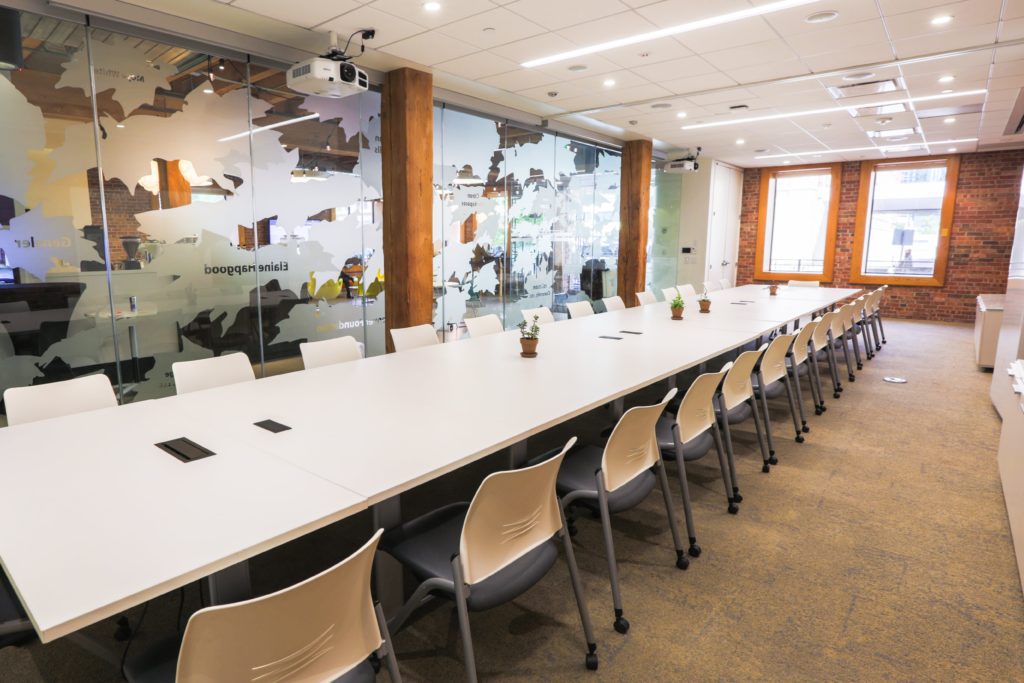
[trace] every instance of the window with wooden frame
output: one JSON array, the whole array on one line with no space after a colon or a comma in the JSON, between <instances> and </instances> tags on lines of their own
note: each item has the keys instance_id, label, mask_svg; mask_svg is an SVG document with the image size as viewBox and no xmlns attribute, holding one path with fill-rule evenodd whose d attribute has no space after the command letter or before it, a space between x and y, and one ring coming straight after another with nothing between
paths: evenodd
<instances>
[{"instance_id":1,"label":"window with wooden frame","mask_svg":"<svg viewBox=\"0 0 1024 683\"><path fill-rule=\"evenodd\" d=\"M759 202L759 213L755 265L755 277L759 279L778 279L832 281L836 233L838 218L841 171L841 164L825 164L762 169Z\"/></svg>"},{"instance_id":2,"label":"window with wooden frame","mask_svg":"<svg viewBox=\"0 0 1024 683\"><path fill-rule=\"evenodd\" d=\"M944 281L959 169L959 155L935 157L862 162L850 281L854 283L924 286L942 286Z\"/></svg>"}]
</instances>

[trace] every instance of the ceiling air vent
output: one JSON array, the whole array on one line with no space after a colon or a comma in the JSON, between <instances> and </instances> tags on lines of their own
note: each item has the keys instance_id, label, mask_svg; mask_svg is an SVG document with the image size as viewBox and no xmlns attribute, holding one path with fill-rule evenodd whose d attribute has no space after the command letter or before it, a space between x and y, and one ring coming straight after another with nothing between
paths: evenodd
<instances>
[{"instance_id":1,"label":"ceiling air vent","mask_svg":"<svg viewBox=\"0 0 1024 683\"><path fill-rule=\"evenodd\" d=\"M828 90L834 99L840 99L888 93L904 90L905 86L901 78L887 79L837 86L829 86Z\"/></svg>"}]
</instances>

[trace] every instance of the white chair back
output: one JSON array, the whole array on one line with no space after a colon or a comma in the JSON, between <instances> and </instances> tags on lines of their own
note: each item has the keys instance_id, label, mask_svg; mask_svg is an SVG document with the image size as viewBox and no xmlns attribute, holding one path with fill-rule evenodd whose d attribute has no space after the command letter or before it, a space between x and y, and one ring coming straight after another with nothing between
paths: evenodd
<instances>
[{"instance_id":1,"label":"white chair back","mask_svg":"<svg viewBox=\"0 0 1024 683\"><path fill-rule=\"evenodd\" d=\"M721 390L725 405L725 410L730 410L754 395L751 377L756 364L761 357L764 351L763 347L757 350L744 352L739 355L727 373L723 381Z\"/></svg>"},{"instance_id":2,"label":"white chair back","mask_svg":"<svg viewBox=\"0 0 1024 683\"><path fill-rule=\"evenodd\" d=\"M729 368L728 365L718 372L702 374L695 379L688 389L681 402L676 415L676 420L679 426L680 443L686 443L710 428L715 420L713 398Z\"/></svg>"},{"instance_id":3,"label":"white chair back","mask_svg":"<svg viewBox=\"0 0 1024 683\"><path fill-rule=\"evenodd\" d=\"M425 324L403 328L398 328L390 330L392 341L396 352L404 351L422 347L436 345L440 343L436 332L432 324Z\"/></svg>"},{"instance_id":4,"label":"white chair back","mask_svg":"<svg viewBox=\"0 0 1024 683\"><path fill-rule=\"evenodd\" d=\"M711 281L704 281L703 284L704 289L709 292L718 290L719 286L715 282Z\"/></svg>"},{"instance_id":5,"label":"white chair back","mask_svg":"<svg viewBox=\"0 0 1024 683\"><path fill-rule=\"evenodd\" d=\"M556 322L550 309L542 306L537 308L526 308L521 311L523 318L527 321L528 325L532 325L534 316L538 317L537 323L540 325Z\"/></svg>"},{"instance_id":6,"label":"white chair back","mask_svg":"<svg viewBox=\"0 0 1024 683\"><path fill-rule=\"evenodd\" d=\"M13 426L26 423L84 412L117 406L117 400L112 386L107 376L101 373L68 380L37 385L8 388L3 394L6 409L8 425Z\"/></svg>"},{"instance_id":7,"label":"white chair back","mask_svg":"<svg viewBox=\"0 0 1024 683\"><path fill-rule=\"evenodd\" d=\"M350 336L343 336L321 341L300 343L300 350L305 370L356 360L363 359L363 345Z\"/></svg>"},{"instance_id":8,"label":"white chair back","mask_svg":"<svg viewBox=\"0 0 1024 683\"><path fill-rule=\"evenodd\" d=\"M766 348L760 362L761 373L765 383L769 384L780 379L787 374L786 357L796 338L795 334L778 335Z\"/></svg>"},{"instance_id":9,"label":"white chair back","mask_svg":"<svg viewBox=\"0 0 1024 683\"><path fill-rule=\"evenodd\" d=\"M496 314L487 314L489 315L465 318L464 320L468 333L474 338L494 334L502 333L504 330L501 320Z\"/></svg>"},{"instance_id":10,"label":"white chair back","mask_svg":"<svg viewBox=\"0 0 1024 683\"><path fill-rule=\"evenodd\" d=\"M686 284L681 284L676 287L680 294L685 298L694 298L698 295L693 285L688 283Z\"/></svg>"},{"instance_id":11,"label":"white chair back","mask_svg":"<svg viewBox=\"0 0 1024 683\"><path fill-rule=\"evenodd\" d=\"M636 292L636 296L639 306L645 306L651 304L656 303L657 300L653 292L648 291Z\"/></svg>"},{"instance_id":12,"label":"white chair back","mask_svg":"<svg viewBox=\"0 0 1024 683\"><path fill-rule=\"evenodd\" d=\"M674 287L669 287L661 290L665 301L670 302L678 296L679 294L678 290Z\"/></svg>"},{"instance_id":13,"label":"white chair back","mask_svg":"<svg viewBox=\"0 0 1024 683\"><path fill-rule=\"evenodd\" d=\"M567 302L567 308L569 313L569 317L573 319L595 314L594 313L593 307L590 301L583 301Z\"/></svg>"},{"instance_id":14,"label":"white chair back","mask_svg":"<svg viewBox=\"0 0 1024 683\"><path fill-rule=\"evenodd\" d=\"M225 355L191 361L183 361L172 363L172 369L176 390L179 395L242 382L255 380L255 375L248 357L243 353L233 353Z\"/></svg>"},{"instance_id":15,"label":"white chair back","mask_svg":"<svg viewBox=\"0 0 1024 683\"><path fill-rule=\"evenodd\" d=\"M625 305L621 297L617 296L603 298L602 300L607 311L625 310Z\"/></svg>"},{"instance_id":16,"label":"white chair back","mask_svg":"<svg viewBox=\"0 0 1024 683\"><path fill-rule=\"evenodd\" d=\"M732 282L727 278L723 278L719 280L719 284L721 289L729 289L733 287Z\"/></svg>"},{"instance_id":17,"label":"white chair back","mask_svg":"<svg viewBox=\"0 0 1024 683\"><path fill-rule=\"evenodd\" d=\"M798 332L792 346L792 363L794 367L804 362L808 356L808 345L819 322L812 320L802 327Z\"/></svg>"},{"instance_id":18,"label":"white chair back","mask_svg":"<svg viewBox=\"0 0 1024 683\"><path fill-rule=\"evenodd\" d=\"M805 280L788 280L788 286L795 287L820 287L820 281Z\"/></svg>"},{"instance_id":19,"label":"white chair back","mask_svg":"<svg viewBox=\"0 0 1024 683\"><path fill-rule=\"evenodd\" d=\"M606 491L612 492L631 481L642 472L654 466L660 457L660 452L657 441L656 425L667 404L675 396L677 389L671 388L659 404L633 407L625 412L614 428L605 447L602 459L602 471L604 475Z\"/></svg>"}]
</instances>

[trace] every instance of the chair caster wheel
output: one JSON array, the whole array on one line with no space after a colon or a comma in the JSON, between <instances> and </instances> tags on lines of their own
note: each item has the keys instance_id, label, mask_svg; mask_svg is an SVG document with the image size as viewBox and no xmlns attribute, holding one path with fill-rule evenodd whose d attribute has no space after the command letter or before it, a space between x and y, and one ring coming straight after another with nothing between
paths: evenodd
<instances>
[{"instance_id":1,"label":"chair caster wheel","mask_svg":"<svg viewBox=\"0 0 1024 683\"><path fill-rule=\"evenodd\" d=\"M774 455L771 455L768 461L769 464L773 465L777 465L778 463L778 459Z\"/></svg>"},{"instance_id":2,"label":"chair caster wheel","mask_svg":"<svg viewBox=\"0 0 1024 683\"><path fill-rule=\"evenodd\" d=\"M621 634L626 634L630 627L629 623L624 617L618 616L613 625L616 631Z\"/></svg>"},{"instance_id":3,"label":"chair caster wheel","mask_svg":"<svg viewBox=\"0 0 1024 683\"><path fill-rule=\"evenodd\" d=\"M772 464L776 464L771 460L775 457L775 452L773 449L769 449L769 452L770 458L769 462L772 462Z\"/></svg>"},{"instance_id":4,"label":"chair caster wheel","mask_svg":"<svg viewBox=\"0 0 1024 683\"><path fill-rule=\"evenodd\" d=\"M598 669L599 662L596 653L587 653L585 661L586 670L595 671Z\"/></svg>"},{"instance_id":5,"label":"chair caster wheel","mask_svg":"<svg viewBox=\"0 0 1024 683\"><path fill-rule=\"evenodd\" d=\"M700 556L702 551L701 547L695 543L691 543L688 552L690 556L695 558Z\"/></svg>"},{"instance_id":6,"label":"chair caster wheel","mask_svg":"<svg viewBox=\"0 0 1024 683\"><path fill-rule=\"evenodd\" d=\"M731 502L729 503L728 510L729 514L733 514L733 515L737 514L739 510L738 506Z\"/></svg>"},{"instance_id":7,"label":"chair caster wheel","mask_svg":"<svg viewBox=\"0 0 1024 683\"><path fill-rule=\"evenodd\" d=\"M824 409L819 406L815 408L815 414L820 416L824 411Z\"/></svg>"},{"instance_id":8,"label":"chair caster wheel","mask_svg":"<svg viewBox=\"0 0 1024 683\"><path fill-rule=\"evenodd\" d=\"M826 408L823 404L821 407L821 412L823 413L827 411L827 406Z\"/></svg>"},{"instance_id":9,"label":"chair caster wheel","mask_svg":"<svg viewBox=\"0 0 1024 683\"><path fill-rule=\"evenodd\" d=\"M858 370L862 370L863 368L863 364L858 364L857 367Z\"/></svg>"},{"instance_id":10,"label":"chair caster wheel","mask_svg":"<svg viewBox=\"0 0 1024 683\"><path fill-rule=\"evenodd\" d=\"M795 438L796 443L804 443L806 439L802 436L803 435L798 433Z\"/></svg>"},{"instance_id":11,"label":"chair caster wheel","mask_svg":"<svg viewBox=\"0 0 1024 683\"><path fill-rule=\"evenodd\" d=\"M743 498L743 496L738 492L739 491L734 489L734 491L733 502L738 503L742 502Z\"/></svg>"},{"instance_id":12,"label":"chair caster wheel","mask_svg":"<svg viewBox=\"0 0 1024 683\"><path fill-rule=\"evenodd\" d=\"M770 472L770 468L769 463L765 462L762 467L762 473L768 473Z\"/></svg>"},{"instance_id":13,"label":"chair caster wheel","mask_svg":"<svg viewBox=\"0 0 1024 683\"><path fill-rule=\"evenodd\" d=\"M688 559L683 551L677 551L677 558L676 565L677 569L684 570L688 569L690 563Z\"/></svg>"},{"instance_id":14,"label":"chair caster wheel","mask_svg":"<svg viewBox=\"0 0 1024 683\"><path fill-rule=\"evenodd\" d=\"M805 424L804 424L801 431L804 433L808 433L810 430L810 428Z\"/></svg>"},{"instance_id":15,"label":"chair caster wheel","mask_svg":"<svg viewBox=\"0 0 1024 683\"><path fill-rule=\"evenodd\" d=\"M116 623L116 629L114 635L114 639L119 642L125 642L132 636L132 629L127 618L125 616L121 616Z\"/></svg>"},{"instance_id":16,"label":"chair caster wheel","mask_svg":"<svg viewBox=\"0 0 1024 683\"><path fill-rule=\"evenodd\" d=\"M839 399L840 397L840 393L838 392L834 392L833 396L835 399Z\"/></svg>"},{"instance_id":17,"label":"chair caster wheel","mask_svg":"<svg viewBox=\"0 0 1024 683\"><path fill-rule=\"evenodd\" d=\"M851 382L855 382L856 380L856 379L855 375L851 374L848 377L849 381Z\"/></svg>"}]
</instances>

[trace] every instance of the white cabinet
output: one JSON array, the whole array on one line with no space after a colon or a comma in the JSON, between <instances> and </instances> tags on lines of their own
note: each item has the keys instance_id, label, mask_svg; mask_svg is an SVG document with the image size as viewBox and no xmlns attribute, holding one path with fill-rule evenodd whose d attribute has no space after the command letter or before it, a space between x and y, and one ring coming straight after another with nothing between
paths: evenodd
<instances>
[{"instance_id":1,"label":"white cabinet","mask_svg":"<svg viewBox=\"0 0 1024 683\"><path fill-rule=\"evenodd\" d=\"M975 326L975 343L976 363L982 368L993 368L995 361L996 352L1003 312L1004 295L999 294L982 294L977 297L977 304Z\"/></svg>"}]
</instances>

